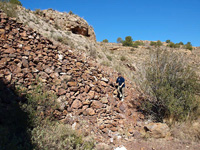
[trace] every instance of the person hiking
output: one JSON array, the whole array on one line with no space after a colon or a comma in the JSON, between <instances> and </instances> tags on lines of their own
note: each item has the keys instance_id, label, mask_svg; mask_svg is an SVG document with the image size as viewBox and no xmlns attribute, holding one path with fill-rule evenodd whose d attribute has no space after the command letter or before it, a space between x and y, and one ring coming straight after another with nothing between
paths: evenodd
<instances>
[{"instance_id":1,"label":"person hiking","mask_svg":"<svg viewBox=\"0 0 200 150\"><path fill-rule=\"evenodd\" d=\"M121 73L118 73L118 77L116 81L117 84L118 82L118 88L117 86L118 92L118 96L121 100L122 102L124 99L124 95L125 83L125 79L123 78Z\"/></svg>"}]
</instances>

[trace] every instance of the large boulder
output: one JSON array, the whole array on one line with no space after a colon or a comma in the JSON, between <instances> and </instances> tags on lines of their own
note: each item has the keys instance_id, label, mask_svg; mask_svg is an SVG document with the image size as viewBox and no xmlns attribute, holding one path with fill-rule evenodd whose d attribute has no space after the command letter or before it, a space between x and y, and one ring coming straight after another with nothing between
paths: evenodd
<instances>
[{"instance_id":1,"label":"large boulder","mask_svg":"<svg viewBox=\"0 0 200 150\"><path fill-rule=\"evenodd\" d=\"M168 126L164 123L150 123L146 125L145 124L144 128L147 134L148 133L151 137L158 138L165 138L170 136L170 130Z\"/></svg>"}]
</instances>

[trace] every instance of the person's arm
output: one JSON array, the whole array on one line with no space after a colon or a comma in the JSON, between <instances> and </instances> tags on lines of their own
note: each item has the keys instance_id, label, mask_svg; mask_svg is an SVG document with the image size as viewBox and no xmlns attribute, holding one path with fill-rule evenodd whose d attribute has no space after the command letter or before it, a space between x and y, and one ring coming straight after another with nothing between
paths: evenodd
<instances>
[{"instance_id":1,"label":"person's arm","mask_svg":"<svg viewBox=\"0 0 200 150\"><path fill-rule=\"evenodd\" d=\"M119 78L117 78L116 83L119 83L119 79L118 81Z\"/></svg>"},{"instance_id":2,"label":"person's arm","mask_svg":"<svg viewBox=\"0 0 200 150\"><path fill-rule=\"evenodd\" d=\"M120 86L121 89L123 87L125 83L125 80L122 76L122 80L123 82Z\"/></svg>"},{"instance_id":3,"label":"person's arm","mask_svg":"<svg viewBox=\"0 0 200 150\"><path fill-rule=\"evenodd\" d=\"M126 84L123 82L120 86L120 88L124 86L122 85Z\"/></svg>"}]
</instances>

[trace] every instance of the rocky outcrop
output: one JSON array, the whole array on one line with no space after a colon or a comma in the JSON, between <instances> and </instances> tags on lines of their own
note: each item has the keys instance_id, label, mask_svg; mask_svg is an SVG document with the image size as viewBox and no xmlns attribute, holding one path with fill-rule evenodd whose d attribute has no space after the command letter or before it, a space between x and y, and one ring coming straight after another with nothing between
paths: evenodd
<instances>
[{"instance_id":1,"label":"rocky outcrop","mask_svg":"<svg viewBox=\"0 0 200 150\"><path fill-rule=\"evenodd\" d=\"M36 13L41 17L47 22L48 22L56 27L57 27L64 31L70 31L75 34L79 34L89 38L90 39L96 41L96 37L93 29L91 25L90 27L87 22L82 18L72 13L62 13L55 10L49 9L47 10L37 10L40 12L35 11L35 13Z\"/></svg>"},{"instance_id":2,"label":"rocky outcrop","mask_svg":"<svg viewBox=\"0 0 200 150\"><path fill-rule=\"evenodd\" d=\"M57 41L61 43L69 46L73 49L79 51L84 51L84 52L89 54L91 53L96 54L97 50L98 52L100 48L96 42L96 37L93 28L90 26L88 24L84 19L78 16L71 13L62 13L51 9L45 10L39 10L33 11L23 8L25 7L18 6L16 10L16 14L17 16L19 21L23 22L24 25L33 29L45 37L54 41Z\"/></svg>"}]
</instances>

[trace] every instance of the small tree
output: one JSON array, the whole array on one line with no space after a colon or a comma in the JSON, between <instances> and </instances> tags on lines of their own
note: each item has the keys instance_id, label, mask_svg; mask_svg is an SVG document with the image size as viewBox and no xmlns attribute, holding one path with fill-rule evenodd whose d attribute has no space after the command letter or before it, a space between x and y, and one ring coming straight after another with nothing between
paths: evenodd
<instances>
[{"instance_id":1,"label":"small tree","mask_svg":"<svg viewBox=\"0 0 200 150\"><path fill-rule=\"evenodd\" d=\"M166 40L166 43L170 43L171 41L170 40Z\"/></svg>"},{"instance_id":2,"label":"small tree","mask_svg":"<svg viewBox=\"0 0 200 150\"><path fill-rule=\"evenodd\" d=\"M171 41L168 45L169 47L174 48L175 46L176 45L172 42Z\"/></svg>"},{"instance_id":3,"label":"small tree","mask_svg":"<svg viewBox=\"0 0 200 150\"><path fill-rule=\"evenodd\" d=\"M133 46L133 40L131 36L127 36L125 39L125 41L123 41L123 46Z\"/></svg>"},{"instance_id":4,"label":"small tree","mask_svg":"<svg viewBox=\"0 0 200 150\"><path fill-rule=\"evenodd\" d=\"M162 46L163 45L161 41L159 39L156 44L158 47Z\"/></svg>"},{"instance_id":5,"label":"small tree","mask_svg":"<svg viewBox=\"0 0 200 150\"><path fill-rule=\"evenodd\" d=\"M108 41L109 40L105 39L101 42L108 43Z\"/></svg>"},{"instance_id":6,"label":"small tree","mask_svg":"<svg viewBox=\"0 0 200 150\"><path fill-rule=\"evenodd\" d=\"M151 41L150 45L152 46L156 46L156 42Z\"/></svg>"},{"instance_id":7,"label":"small tree","mask_svg":"<svg viewBox=\"0 0 200 150\"><path fill-rule=\"evenodd\" d=\"M123 41L121 37L118 37L117 39L117 43L123 43Z\"/></svg>"},{"instance_id":8,"label":"small tree","mask_svg":"<svg viewBox=\"0 0 200 150\"><path fill-rule=\"evenodd\" d=\"M135 41L134 43L133 41L133 46L134 48L138 48L138 46L143 45L145 44L141 41Z\"/></svg>"},{"instance_id":9,"label":"small tree","mask_svg":"<svg viewBox=\"0 0 200 150\"><path fill-rule=\"evenodd\" d=\"M184 45L184 43L183 42L179 42L179 45Z\"/></svg>"},{"instance_id":10,"label":"small tree","mask_svg":"<svg viewBox=\"0 0 200 150\"><path fill-rule=\"evenodd\" d=\"M180 44L178 43L177 42L174 46L174 48L180 48Z\"/></svg>"},{"instance_id":11,"label":"small tree","mask_svg":"<svg viewBox=\"0 0 200 150\"><path fill-rule=\"evenodd\" d=\"M187 44L185 46L186 49L192 50L192 46L191 42L187 42Z\"/></svg>"}]
</instances>

